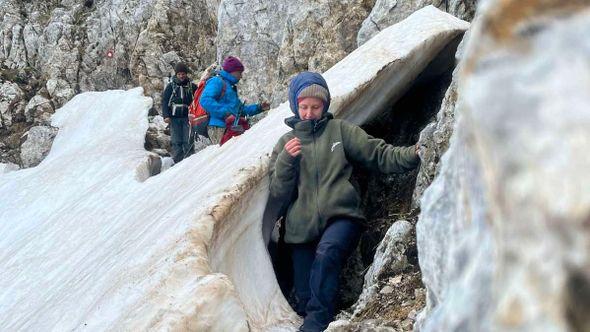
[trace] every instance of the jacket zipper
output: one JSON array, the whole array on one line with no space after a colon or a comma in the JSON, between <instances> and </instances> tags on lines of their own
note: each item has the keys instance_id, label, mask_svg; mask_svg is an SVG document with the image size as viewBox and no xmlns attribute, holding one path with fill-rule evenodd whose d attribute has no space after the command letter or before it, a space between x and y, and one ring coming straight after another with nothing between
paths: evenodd
<instances>
[{"instance_id":1,"label":"jacket zipper","mask_svg":"<svg viewBox=\"0 0 590 332\"><path fill-rule=\"evenodd\" d=\"M313 143L314 159L316 171L316 201L317 207L318 217L321 221L322 217L320 205L319 198L319 189L320 175L319 171L317 155L316 140L315 129L312 133Z\"/></svg>"}]
</instances>

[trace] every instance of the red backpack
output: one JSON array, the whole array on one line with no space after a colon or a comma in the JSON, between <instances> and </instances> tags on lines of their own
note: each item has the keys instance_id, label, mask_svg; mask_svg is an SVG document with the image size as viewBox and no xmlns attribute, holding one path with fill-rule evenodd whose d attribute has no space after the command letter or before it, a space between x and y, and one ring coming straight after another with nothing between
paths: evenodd
<instances>
[{"instance_id":1,"label":"red backpack","mask_svg":"<svg viewBox=\"0 0 590 332\"><path fill-rule=\"evenodd\" d=\"M209 120L209 113L204 109L200 103L200 98L205 87L209 79L205 80L201 80L198 84L196 91L194 92L193 99L189 107L189 121L191 126L201 125ZM223 84L221 93L218 99L220 99L224 96L226 88L225 82L221 82Z\"/></svg>"}]
</instances>

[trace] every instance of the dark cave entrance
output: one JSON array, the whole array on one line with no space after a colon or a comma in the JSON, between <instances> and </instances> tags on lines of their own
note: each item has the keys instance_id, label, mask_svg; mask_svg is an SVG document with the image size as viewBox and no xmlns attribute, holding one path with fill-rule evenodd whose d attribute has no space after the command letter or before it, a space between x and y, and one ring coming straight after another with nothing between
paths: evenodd
<instances>
[{"instance_id":1,"label":"dark cave entrance","mask_svg":"<svg viewBox=\"0 0 590 332\"><path fill-rule=\"evenodd\" d=\"M351 308L359 298L363 285L365 273L373 261L377 248L392 224L399 220L406 220L412 224L411 239L404 252L408 263L405 269L401 272L401 279L394 288L393 293L381 295L379 305L370 305L355 314L353 321L378 318L385 324L406 319L411 310L424 307L425 294L414 290L424 288L422 284L416 243L415 226L420 210L412 207L412 198L419 168L403 174L384 175L357 168L354 175L359 185L363 200L364 213L367 219L367 227L355 252L348 262L341 276L341 280L339 310L351 314ZM435 121L446 92L451 83L455 64L455 53L463 36L459 36L444 49L418 78L406 93L391 108L361 127L372 136L384 139L388 143L397 146L409 146L418 142L421 130L430 123ZM379 276L378 288L382 289L390 279L400 274L389 270Z\"/></svg>"},{"instance_id":2,"label":"dark cave entrance","mask_svg":"<svg viewBox=\"0 0 590 332\"><path fill-rule=\"evenodd\" d=\"M342 280L340 309L343 310L353 305L357 300L362 290L364 273L372 263L378 246L393 223L399 220L409 221L413 226L417 221L419 210L412 210L412 197L419 168L406 173L386 175L357 168L354 175L358 183L362 194L364 211L367 219L367 227L361 238L357 251L349 261L347 266L342 275ZM418 140L420 132L426 125L434 120L452 78L452 68L426 81L416 82L404 96L387 112L374 119L362 127L370 135L384 139L388 143L397 146L409 146L415 144ZM413 276L413 280L407 280L416 287L421 287L420 276L415 238L413 233L413 240L405 252L409 265L403 273ZM395 275L384 275L385 279Z\"/></svg>"}]
</instances>

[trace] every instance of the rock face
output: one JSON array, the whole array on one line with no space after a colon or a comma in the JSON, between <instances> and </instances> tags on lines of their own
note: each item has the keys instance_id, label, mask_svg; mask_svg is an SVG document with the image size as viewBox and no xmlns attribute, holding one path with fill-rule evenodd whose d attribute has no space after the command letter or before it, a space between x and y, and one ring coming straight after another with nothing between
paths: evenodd
<instances>
[{"instance_id":1,"label":"rock face","mask_svg":"<svg viewBox=\"0 0 590 332\"><path fill-rule=\"evenodd\" d=\"M10 132L20 136L33 125L46 124L54 108L59 108L79 92L124 88L140 85L158 104L164 84L164 79L172 70L173 64L181 59L188 62L193 69L203 69L215 59L216 9L218 1L159 0L145 1L77 1L73 0L30 2L14 0L1 0L0 5L0 63L1 79L20 85L20 89L26 92L25 96L14 98L14 94L1 95L0 110L4 109L7 98L23 100L24 105L2 112L0 124ZM18 117L28 102L26 118L19 119L20 125L13 127L13 118ZM0 89L5 90L9 88L3 85Z\"/></svg>"},{"instance_id":2,"label":"rock face","mask_svg":"<svg viewBox=\"0 0 590 332\"><path fill-rule=\"evenodd\" d=\"M24 110L24 99L23 101L24 94L22 90L21 90L16 83L8 82L2 82L0 85L0 128L4 128L9 127L13 124L13 118L18 117L22 117Z\"/></svg>"},{"instance_id":3,"label":"rock face","mask_svg":"<svg viewBox=\"0 0 590 332\"><path fill-rule=\"evenodd\" d=\"M442 155L447 151L453 131L455 123L455 112L457 100L457 88L458 72L461 67L456 67L453 73L452 81L446 92L435 121L426 126L420 134L419 143L421 147L420 152L421 163L414 190L412 202L414 208L420 207L420 200L425 191L432 182L439 171L441 165L440 162ZM468 31L463 38L457 50L455 57L458 64L463 55L464 47L469 35Z\"/></svg>"},{"instance_id":4,"label":"rock face","mask_svg":"<svg viewBox=\"0 0 590 332\"><path fill-rule=\"evenodd\" d=\"M146 93L151 96L161 91L163 78L172 70L172 63L182 58L194 68L202 68L214 59L215 50L212 43L215 35L216 19L211 7L215 2L195 2L180 0L169 1L155 0L146 2L137 0L121 2L95 1L61 1L29 3L13 0L3 0L0 15L3 19L0 29L2 45L0 52L0 61L5 68L36 67L47 79L47 88L52 98L62 96L64 100L56 100L56 106L60 106L72 96L69 90L74 93L82 91L101 90L126 87L130 85L145 85Z\"/></svg>"},{"instance_id":5,"label":"rock face","mask_svg":"<svg viewBox=\"0 0 590 332\"><path fill-rule=\"evenodd\" d=\"M245 64L246 71L240 87L241 94L253 102L260 98L268 98L275 104L286 100L286 82L292 75L302 70L325 71L357 47L355 37L362 22L367 16L375 0L313 1L258 1L225 0L220 4L218 35L216 42L219 61L229 54L239 56Z\"/></svg>"},{"instance_id":6,"label":"rock face","mask_svg":"<svg viewBox=\"0 0 590 332\"><path fill-rule=\"evenodd\" d=\"M428 5L433 5L440 9L448 12L457 17L470 22L474 18L477 0L383 0L377 0L369 16L363 22L357 37L357 42L359 46L363 44L372 37L385 28L402 20L417 10Z\"/></svg>"},{"instance_id":7,"label":"rock face","mask_svg":"<svg viewBox=\"0 0 590 332\"><path fill-rule=\"evenodd\" d=\"M406 251L411 240L413 225L404 219L396 222L391 226L377 249L373 263L365 274L363 287L363 291L353 309L353 317L365 309L368 303L376 297L379 290L378 280L385 274L393 276L402 272L408 266Z\"/></svg>"},{"instance_id":8,"label":"rock face","mask_svg":"<svg viewBox=\"0 0 590 332\"><path fill-rule=\"evenodd\" d=\"M416 327L422 331L498 331L515 330L588 331L590 327L590 306L587 301L590 277L590 179L585 175L590 167L587 147L590 143L590 72L587 60L590 56L590 43L584 35L590 28L590 5L585 1L490 1L482 5L481 17L473 27L458 82L457 126L437 177L424 194L417 230L419 257L424 283L428 289L427 304Z\"/></svg>"},{"instance_id":9,"label":"rock face","mask_svg":"<svg viewBox=\"0 0 590 332\"><path fill-rule=\"evenodd\" d=\"M25 109L25 117L27 122L39 125L50 125L50 118L54 111L52 104L50 100L40 95L37 95L30 99Z\"/></svg>"},{"instance_id":10,"label":"rock face","mask_svg":"<svg viewBox=\"0 0 590 332\"><path fill-rule=\"evenodd\" d=\"M45 158L51 148L53 140L58 130L57 128L46 126L35 126L30 129L26 135L26 140L21 147L21 155L20 155L23 167L32 167L37 165Z\"/></svg>"}]
</instances>

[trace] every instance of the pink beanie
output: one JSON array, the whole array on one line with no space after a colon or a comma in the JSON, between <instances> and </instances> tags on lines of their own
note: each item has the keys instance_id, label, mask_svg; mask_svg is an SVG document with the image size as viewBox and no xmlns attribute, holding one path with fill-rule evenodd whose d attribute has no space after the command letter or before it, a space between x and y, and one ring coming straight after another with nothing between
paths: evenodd
<instances>
[{"instance_id":1,"label":"pink beanie","mask_svg":"<svg viewBox=\"0 0 590 332\"><path fill-rule=\"evenodd\" d=\"M239 71L243 72L244 71L244 67L239 58L231 56L228 56L224 61L222 65L223 70L230 73Z\"/></svg>"}]
</instances>

